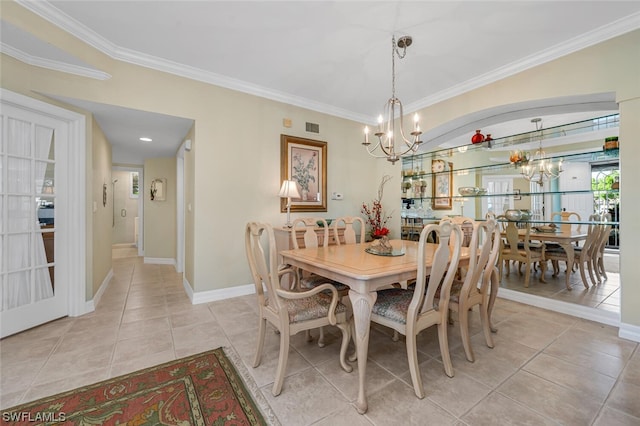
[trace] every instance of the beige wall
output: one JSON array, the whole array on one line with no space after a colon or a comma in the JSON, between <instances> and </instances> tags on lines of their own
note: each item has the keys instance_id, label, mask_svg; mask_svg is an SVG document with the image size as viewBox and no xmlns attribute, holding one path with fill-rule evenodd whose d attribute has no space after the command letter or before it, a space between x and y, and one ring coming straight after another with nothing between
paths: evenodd
<instances>
[{"instance_id":1,"label":"beige wall","mask_svg":"<svg viewBox=\"0 0 640 426\"><path fill-rule=\"evenodd\" d=\"M93 195L91 199L97 208L93 215L92 237L93 245L92 291L88 298L93 297L108 274L112 266L112 239L111 230L113 206L112 187L111 182L112 178L111 165L112 151L111 146L95 119L92 119L92 173L93 171L91 190ZM106 206L103 205L103 184L107 184L107 201Z\"/></svg>"},{"instance_id":2,"label":"beige wall","mask_svg":"<svg viewBox=\"0 0 640 426\"><path fill-rule=\"evenodd\" d=\"M144 199L144 248L145 258L176 259L176 158L155 158L145 160L144 167L144 188L142 192ZM165 200L151 200L150 193L152 183L155 178L166 179Z\"/></svg>"},{"instance_id":3,"label":"beige wall","mask_svg":"<svg viewBox=\"0 0 640 426\"><path fill-rule=\"evenodd\" d=\"M391 232L399 232L399 166L369 158L360 145L362 124L115 61L11 2L1 2L3 18L112 75L111 80L99 81L28 66L5 56L2 57L2 86L36 97L32 91L54 94L194 119L198 156L193 155L193 218L192 247L193 277L189 280L196 292L226 288L250 283L250 276L244 256L242 234L247 220L264 220L278 225L284 222L277 196L280 180L279 137L281 133L328 141L328 192L339 191L345 194L344 201L328 201L329 212L318 214L327 217L358 213L361 203L374 197L381 176L386 173L394 175L394 180L385 190L385 204L395 211ZM637 47L640 43L640 30L624 35L429 107L420 111L425 127L432 128L472 113L496 106L563 96L613 92L626 107L621 107L621 126L622 153L626 155L624 138L638 133L637 124L631 123L639 114L633 99L640 97L640 60ZM640 290L625 287L624 293L636 296L623 302L622 320L640 327ZM624 222L624 210L621 214L626 241L640 240L640 230ZM623 285L635 283L630 264L622 270ZM320 124L320 135L308 134L303 128L306 121ZM634 206L637 188L628 188L624 198ZM292 118L293 128L282 128L282 118ZM623 181L628 173L638 172L622 170Z\"/></svg>"},{"instance_id":4,"label":"beige wall","mask_svg":"<svg viewBox=\"0 0 640 426\"><path fill-rule=\"evenodd\" d=\"M193 288L194 270L194 239L194 228L194 212L196 208L194 197L195 177L195 157L197 149L195 130L195 126L193 126L184 139L192 140L191 151L185 151L184 156L184 216L185 220L184 227L184 239L185 241L184 254L185 259L184 264L184 278Z\"/></svg>"},{"instance_id":5,"label":"beige wall","mask_svg":"<svg viewBox=\"0 0 640 426\"><path fill-rule=\"evenodd\" d=\"M620 190L620 217L621 239L620 243L621 291L621 301L622 323L640 326L640 269L637 258L638 242L640 238L640 221L636 215L640 210L640 168L637 163L640 156L640 144L638 140L640 133L640 96L620 103L621 122L620 135L621 146L620 165L621 169ZM640 81L640 71L636 75Z\"/></svg>"}]
</instances>

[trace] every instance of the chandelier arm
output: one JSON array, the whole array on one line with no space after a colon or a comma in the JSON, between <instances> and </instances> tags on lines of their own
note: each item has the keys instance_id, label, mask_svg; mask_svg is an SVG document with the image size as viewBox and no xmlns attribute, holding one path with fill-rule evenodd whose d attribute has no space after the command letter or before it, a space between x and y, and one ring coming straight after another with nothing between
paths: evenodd
<instances>
[{"instance_id":1,"label":"chandelier arm","mask_svg":"<svg viewBox=\"0 0 640 426\"><path fill-rule=\"evenodd\" d=\"M528 181L538 183L541 187L546 182L552 179L558 178L562 172L562 158L558 163L557 169L554 171L554 165L550 158L548 158L542 147L543 132L542 119L540 118L535 118L531 120L535 125L539 140L539 147L531 161L521 167L521 175Z\"/></svg>"}]
</instances>

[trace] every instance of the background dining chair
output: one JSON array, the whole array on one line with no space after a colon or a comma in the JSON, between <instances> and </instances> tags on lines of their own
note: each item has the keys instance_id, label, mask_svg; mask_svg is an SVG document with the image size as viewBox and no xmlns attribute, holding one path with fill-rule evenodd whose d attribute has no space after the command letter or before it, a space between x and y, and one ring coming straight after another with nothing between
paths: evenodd
<instances>
[{"instance_id":1,"label":"background dining chair","mask_svg":"<svg viewBox=\"0 0 640 426\"><path fill-rule=\"evenodd\" d=\"M332 222L332 227L337 245L341 244L339 237L338 230L340 227L344 227L343 237L345 244L365 243L366 232L365 223L361 217L353 216L344 216L336 219Z\"/></svg>"},{"instance_id":2,"label":"background dining chair","mask_svg":"<svg viewBox=\"0 0 640 426\"><path fill-rule=\"evenodd\" d=\"M447 220L459 225L463 234L462 247L469 247L476 222L475 220L469 217L461 216L445 216L440 220Z\"/></svg>"},{"instance_id":3,"label":"background dining chair","mask_svg":"<svg viewBox=\"0 0 640 426\"><path fill-rule=\"evenodd\" d=\"M468 247L470 246L473 233L476 222L475 220L469 217L461 216L445 216L440 220L449 221L460 226L463 237L461 245L463 247ZM460 267L456 279L463 279L466 273L466 267Z\"/></svg>"},{"instance_id":4,"label":"background dining chair","mask_svg":"<svg viewBox=\"0 0 640 426\"><path fill-rule=\"evenodd\" d=\"M601 229L600 238L593 253L594 259L593 263L594 265L594 270L599 282L602 282L608 280L604 263L604 255L605 249L610 237L612 225L606 223L611 221L611 215L608 213L604 215L601 215L600 219L604 222Z\"/></svg>"},{"instance_id":5,"label":"background dining chair","mask_svg":"<svg viewBox=\"0 0 640 426\"><path fill-rule=\"evenodd\" d=\"M330 233L328 224L324 218L306 217L308 218L299 218L293 221L292 226L292 245L295 250L300 248L297 237L297 229L304 229L303 238L305 248L310 248L327 247L329 244ZM338 292L340 298L347 296L349 288L343 284L313 273L297 269L297 276L296 281L300 289L311 289L327 283L333 285ZM318 346L324 347L324 330L320 327L320 335L318 339ZM309 331L306 336L309 342L312 338ZM316 231L318 229L319 224L322 231L319 235Z\"/></svg>"},{"instance_id":6,"label":"background dining chair","mask_svg":"<svg viewBox=\"0 0 640 426\"><path fill-rule=\"evenodd\" d=\"M251 222L246 225L245 236L245 249L254 283L259 306L259 327L256 353L253 364L254 368L260 365L264 344L266 322L270 323L279 331L280 341L279 356L275 379L271 392L275 397L281 393L288 357L290 336L302 331L329 325L335 325L342 331L342 342L340 350L340 365L346 371L351 373L352 367L346 363L346 352L350 337L350 326L347 315L347 308L340 302L336 288L329 284L323 284L307 291L291 291L280 287L280 279L283 275L296 273L292 268L278 269L275 238L271 224ZM265 286L268 296L264 294Z\"/></svg>"},{"instance_id":7,"label":"background dining chair","mask_svg":"<svg viewBox=\"0 0 640 426\"><path fill-rule=\"evenodd\" d=\"M599 244L602 233L605 231L606 225L598 223L600 220L600 215L594 214L589 217L589 224L587 230L587 237L582 246L574 248L574 261L578 266L583 284L585 288L589 288L589 282L586 275L588 271L591 281L595 286L599 283L595 275L595 264L596 253L600 248ZM558 261L568 262L567 252L561 247L548 249L545 255L547 259L552 261L554 272L554 278L559 273ZM572 272L567 270L566 274Z\"/></svg>"},{"instance_id":8,"label":"background dining chair","mask_svg":"<svg viewBox=\"0 0 640 426\"><path fill-rule=\"evenodd\" d=\"M321 218L299 218L293 221L292 228L292 245L295 250L301 248L296 237L295 237L297 229L304 229L303 239L304 243L304 248L310 248L327 247L329 244L330 230L325 219ZM324 283L329 283L333 284L342 296L347 295L348 290L348 286L313 273L309 273L306 271L298 270L298 283L303 288L311 288ZM322 224L320 227L322 232L319 235L316 231L318 228L318 223Z\"/></svg>"},{"instance_id":9,"label":"background dining chair","mask_svg":"<svg viewBox=\"0 0 640 426\"><path fill-rule=\"evenodd\" d=\"M499 265L499 278L502 282L503 265L507 266L507 277L510 273L509 261L515 261L519 262L518 272L521 273L521 266L525 264L525 274L524 287L528 287L530 279L531 271L535 264L539 263L541 267L540 281L545 283L544 275L546 271L545 252L545 243L536 243L532 244L530 241L530 235L531 225L529 221L525 223L523 239L519 235L519 230L516 226L516 222L511 221L506 225L505 234L506 244L504 241L500 250Z\"/></svg>"},{"instance_id":10,"label":"background dining chair","mask_svg":"<svg viewBox=\"0 0 640 426\"><path fill-rule=\"evenodd\" d=\"M454 374L448 346L447 321L450 290L458 265L461 248L462 234L459 226L447 221L439 225L429 224L423 228L418 244L417 263L417 280L413 290L397 288L378 291L377 298L372 310L371 321L388 327L406 336L406 347L410 372L415 394L420 400L425 396L417 358L417 335L423 330L434 325L437 325L440 350L446 374L451 378ZM439 236L439 242L432 256L428 256L427 237L433 231ZM435 302L435 295L439 289L441 297ZM431 260L431 268L427 264L427 257Z\"/></svg>"},{"instance_id":11,"label":"background dining chair","mask_svg":"<svg viewBox=\"0 0 640 426\"><path fill-rule=\"evenodd\" d=\"M560 221L561 223L560 227L562 232L571 232L573 225L570 223L566 223L574 220L578 222L582 220L580 214L576 212L564 211L559 212L552 212L550 218L552 223L556 217L560 217ZM579 232L581 231L581 226L579 223L576 228L576 231Z\"/></svg>"},{"instance_id":12,"label":"background dining chair","mask_svg":"<svg viewBox=\"0 0 640 426\"><path fill-rule=\"evenodd\" d=\"M452 285L449 306L450 312L457 312L463 345L467 359L472 363L474 359L474 354L471 346L469 318L469 314L474 306L478 306L485 340L488 347L493 348L494 344L491 334L490 311L490 295L492 279L497 279L496 262L500 249L500 229L495 219L488 219L486 222L475 222L470 243L470 257L466 275L462 281L455 279ZM496 292L498 286L494 286Z\"/></svg>"}]
</instances>

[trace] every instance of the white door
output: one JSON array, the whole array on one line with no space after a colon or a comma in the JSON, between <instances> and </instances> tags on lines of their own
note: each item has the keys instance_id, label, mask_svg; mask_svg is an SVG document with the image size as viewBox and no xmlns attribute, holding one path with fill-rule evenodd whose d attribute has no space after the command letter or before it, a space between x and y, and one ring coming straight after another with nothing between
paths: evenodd
<instances>
[{"instance_id":1,"label":"white door","mask_svg":"<svg viewBox=\"0 0 640 426\"><path fill-rule=\"evenodd\" d=\"M566 191L591 190L591 165L586 162L568 162L563 165L564 172L559 175L559 191ZM581 194L561 195L561 207L567 211L577 212L585 222L594 211L594 200L592 192Z\"/></svg>"},{"instance_id":2,"label":"white door","mask_svg":"<svg viewBox=\"0 0 640 426\"><path fill-rule=\"evenodd\" d=\"M483 187L487 189L487 194L491 196L482 197L482 208L481 217L485 217L488 212L492 212L497 216L502 214L509 209L513 209L514 204L513 199L513 177L507 176L482 176Z\"/></svg>"},{"instance_id":3,"label":"white door","mask_svg":"<svg viewBox=\"0 0 640 426\"><path fill-rule=\"evenodd\" d=\"M67 138L67 123L35 112L3 104L1 115L0 168L0 286L1 290L0 317L0 336L4 337L63 316L68 315L68 282L59 271L57 255L64 251L59 236L58 218L66 213L62 202L68 194L59 193L66 185L66 177L60 171L67 167L63 159L67 157L66 144L56 142Z\"/></svg>"}]
</instances>

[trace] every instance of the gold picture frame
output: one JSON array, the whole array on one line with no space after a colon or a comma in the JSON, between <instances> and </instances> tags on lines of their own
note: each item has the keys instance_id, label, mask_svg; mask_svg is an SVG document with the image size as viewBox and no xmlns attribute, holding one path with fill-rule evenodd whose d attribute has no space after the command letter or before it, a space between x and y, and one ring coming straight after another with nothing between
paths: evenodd
<instances>
[{"instance_id":1,"label":"gold picture frame","mask_svg":"<svg viewBox=\"0 0 640 426\"><path fill-rule=\"evenodd\" d=\"M452 210L453 186L453 163L447 163L443 160L432 160L432 169L433 173L432 178L432 187L433 191L432 208L434 210ZM448 165L448 171L446 166L444 165Z\"/></svg>"},{"instance_id":2,"label":"gold picture frame","mask_svg":"<svg viewBox=\"0 0 640 426\"><path fill-rule=\"evenodd\" d=\"M281 182L285 180L293 180L297 182L301 197L291 199L290 211L305 212L327 212L327 142L308 139L286 135L281 135ZM281 198L281 212L287 212L287 198Z\"/></svg>"}]
</instances>

